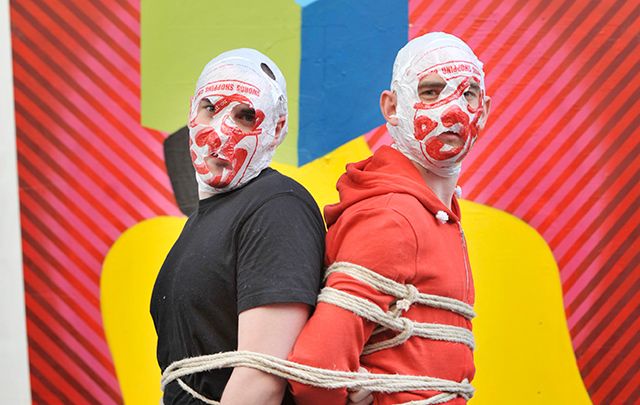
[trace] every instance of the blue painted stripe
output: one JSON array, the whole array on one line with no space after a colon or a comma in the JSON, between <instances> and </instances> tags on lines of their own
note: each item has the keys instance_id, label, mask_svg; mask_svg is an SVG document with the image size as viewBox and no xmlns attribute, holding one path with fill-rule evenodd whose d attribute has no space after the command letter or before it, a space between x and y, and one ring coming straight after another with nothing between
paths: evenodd
<instances>
[{"instance_id":1,"label":"blue painted stripe","mask_svg":"<svg viewBox=\"0 0 640 405\"><path fill-rule=\"evenodd\" d=\"M308 5L302 9L300 87L298 161L300 166L323 155L347 142L382 124L383 120L379 110L379 96L381 91L389 87L394 59L397 52L408 40L408 2L383 0L354 1L322 0Z\"/></svg>"}]
</instances>

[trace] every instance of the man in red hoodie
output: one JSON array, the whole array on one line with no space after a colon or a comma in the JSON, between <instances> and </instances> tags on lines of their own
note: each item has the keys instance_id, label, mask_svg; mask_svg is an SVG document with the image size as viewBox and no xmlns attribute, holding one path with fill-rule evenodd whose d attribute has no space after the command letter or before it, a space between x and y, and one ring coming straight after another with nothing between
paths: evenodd
<instances>
[{"instance_id":1,"label":"man in red hoodie","mask_svg":"<svg viewBox=\"0 0 640 405\"><path fill-rule=\"evenodd\" d=\"M381 94L381 109L394 142L391 147L383 147L367 160L349 165L337 185L341 202L325 207L325 218L329 227L326 242L325 264L329 267L325 290L321 293L316 311L301 333L289 359L296 362L330 370L357 371L361 367L373 374L397 374L434 377L451 383L452 389L393 392L372 392L373 404L425 403L465 404L473 389L468 385L474 375L472 324L474 289L456 194L462 159L466 156L484 125L489 112L490 100L485 94L483 65L467 45L457 37L443 33L430 33L411 41L399 51L394 64L391 90ZM349 394L346 389L327 390L292 382L292 391L298 404L346 404ZM356 309L361 303L374 306L392 318L384 329L379 327L367 310ZM407 292L406 296L392 294L369 280L378 275Z\"/></svg>"}]
</instances>

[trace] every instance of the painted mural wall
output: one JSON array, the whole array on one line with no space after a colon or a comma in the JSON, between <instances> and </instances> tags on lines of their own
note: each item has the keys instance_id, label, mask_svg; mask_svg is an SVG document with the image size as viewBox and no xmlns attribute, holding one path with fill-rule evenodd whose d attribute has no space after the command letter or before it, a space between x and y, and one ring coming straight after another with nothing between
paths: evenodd
<instances>
[{"instance_id":1,"label":"painted mural wall","mask_svg":"<svg viewBox=\"0 0 640 405\"><path fill-rule=\"evenodd\" d=\"M402 0L339 1L333 0L216 1L122 0L68 0L59 2L11 0L10 14L23 269L31 396L34 403L146 404L158 402L160 373L155 358L156 340L149 312L150 289L166 253L178 235L193 198L173 161L197 76L206 62L221 51L238 47L254 47L276 60L288 81L290 131L272 166L306 185L321 207L338 199L334 184L347 162L360 160L390 141L377 106L379 93L388 87L394 55L407 40L430 31L448 31L466 40L485 64L487 91L493 100L490 121L463 168L463 217L477 289L476 351L477 373L473 404L619 404L640 402L640 255L640 169L638 28L640 5L630 1Z\"/></svg>"}]
</instances>

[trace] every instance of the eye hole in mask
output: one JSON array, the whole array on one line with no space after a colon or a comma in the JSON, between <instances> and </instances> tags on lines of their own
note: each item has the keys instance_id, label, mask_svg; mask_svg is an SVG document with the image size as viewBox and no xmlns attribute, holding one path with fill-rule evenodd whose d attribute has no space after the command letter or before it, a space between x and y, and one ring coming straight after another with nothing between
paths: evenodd
<instances>
[{"instance_id":1,"label":"eye hole in mask","mask_svg":"<svg viewBox=\"0 0 640 405\"><path fill-rule=\"evenodd\" d=\"M249 132L255 129L257 121L256 110L250 106L246 104L240 104L235 106L232 110L230 115L232 119L235 123L241 130L245 132Z\"/></svg>"},{"instance_id":2,"label":"eye hole in mask","mask_svg":"<svg viewBox=\"0 0 640 405\"><path fill-rule=\"evenodd\" d=\"M420 80L418 87L418 94L421 102L426 103L432 103L438 100L440 96L447 86L447 84L443 78L438 75L429 75Z\"/></svg>"},{"instance_id":3,"label":"eye hole in mask","mask_svg":"<svg viewBox=\"0 0 640 405\"><path fill-rule=\"evenodd\" d=\"M235 99L234 95L219 99L215 104L206 98L200 101L198 112L193 124L202 124L209 125L216 115L218 114L232 102L242 102L234 106L230 113L224 117L229 119L236 125L228 125L232 122L227 123L227 127L236 127L245 133L252 133L257 129L264 119L264 114L259 110L255 110L251 105L244 103L245 99Z\"/></svg>"}]
</instances>

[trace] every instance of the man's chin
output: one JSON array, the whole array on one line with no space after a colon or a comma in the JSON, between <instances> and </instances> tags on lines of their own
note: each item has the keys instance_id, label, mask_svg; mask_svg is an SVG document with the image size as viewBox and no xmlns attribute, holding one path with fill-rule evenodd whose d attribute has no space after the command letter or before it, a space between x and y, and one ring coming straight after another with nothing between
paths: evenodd
<instances>
[{"instance_id":1,"label":"man's chin","mask_svg":"<svg viewBox=\"0 0 640 405\"><path fill-rule=\"evenodd\" d=\"M221 176L217 176L211 181L210 185L215 188L218 189L222 189L226 187L231 183L231 179L230 176L225 176L228 177L223 179Z\"/></svg>"},{"instance_id":2,"label":"man's chin","mask_svg":"<svg viewBox=\"0 0 640 405\"><path fill-rule=\"evenodd\" d=\"M219 190L229 186L229 185L233 179L234 175L231 170L230 164L227 171L225 167L219 167L215 166L210 172L213 177L209 178L206 182L209 186Z\"/></svg>"}]
</instances>

